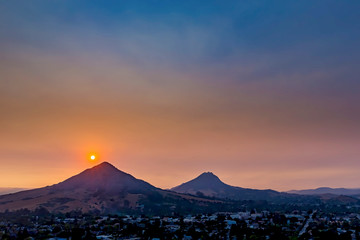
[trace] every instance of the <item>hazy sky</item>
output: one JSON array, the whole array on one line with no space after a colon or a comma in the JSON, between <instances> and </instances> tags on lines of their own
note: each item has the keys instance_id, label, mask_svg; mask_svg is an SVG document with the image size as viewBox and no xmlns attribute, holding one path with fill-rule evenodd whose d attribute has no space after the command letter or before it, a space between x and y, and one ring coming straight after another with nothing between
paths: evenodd
<instances>
[{"instance_id":1,"label":"hazy sky","mask_svg":"<svg viewBox=\"0 0 360 240\"><path fill-rule=\"evenodd\" d=\"M360 187L360 2L356 0L343 1L323 0L294 1L290 0L183 1L24 0L0 1L0 187L39 187L56 183L100 162L108 161L120 169L159 187L168 188L189 180L205 171L212 171L228 184L251 188L284 190L324 186L337 187ZM87 155L92 152L98 153L99 159L94 164L87 160Z\"/></svg>"}]
</instances>

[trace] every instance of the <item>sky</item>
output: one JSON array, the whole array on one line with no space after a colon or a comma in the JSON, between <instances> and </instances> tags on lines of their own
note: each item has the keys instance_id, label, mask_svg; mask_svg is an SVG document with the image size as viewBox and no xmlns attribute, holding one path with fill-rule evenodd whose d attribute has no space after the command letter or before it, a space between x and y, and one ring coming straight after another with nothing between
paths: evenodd
<instances>
[{"instance_id":1,"label":"sky","mask_svg":"<svg viewBox=\"0 0 360 240\"><path fill-rule=\"evenodd\" d=\"M34 188L54 184L104 161L110 162L119 169L161 188L170 188L192 179L203 172L211 171L230 185L260 189L291 190L325 186L334 187L360 188L360 46L360 2L356 0L342 1L329 0L305 1L273 0L211 1L174 1L32 0L0 0L0 187ZM88 161L91 153L98 155L96 161Z\"/></svg>"}]
</instances>

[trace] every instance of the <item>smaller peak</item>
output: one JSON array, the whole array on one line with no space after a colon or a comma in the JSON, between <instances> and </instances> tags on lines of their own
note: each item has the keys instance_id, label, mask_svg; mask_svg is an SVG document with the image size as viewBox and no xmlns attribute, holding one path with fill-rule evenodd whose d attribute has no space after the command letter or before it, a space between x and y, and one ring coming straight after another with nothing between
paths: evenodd
<instances>
[{"instance_id":1,"label":"smaller peak","mask_svg":"<svg viewBox=\"0 0 360 240\"><path fill-rule=\"evenodd\" d=\"M198 176L198 179L206 179L217 180L221 181L220 180L216 175L211 172L205 172Z\"/></svg>"},{"instance_id":2,"label":"smaller peak","mask_svg":"<svg viewBox=\"0 0 360 240\"><path fill-rule=\"evenodd\" d=\"M216 175L211 172L204 172L199 176L215 176L216 178Z\"/></svg>"}]
</instances>

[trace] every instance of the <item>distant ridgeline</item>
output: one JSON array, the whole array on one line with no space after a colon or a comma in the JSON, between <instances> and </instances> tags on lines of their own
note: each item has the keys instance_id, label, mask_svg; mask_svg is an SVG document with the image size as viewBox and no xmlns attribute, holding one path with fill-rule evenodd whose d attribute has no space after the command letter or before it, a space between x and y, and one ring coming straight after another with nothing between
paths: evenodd
<instances>
[{"instance_id":1,"label":"distant ridgeline","mask_svg":"<svg viewBox=\"0 0 360 240\"><path fill-rule=\"evenodd\" d=\"M109 163L105 162L98 165L55 185L0 196L0 215L5 213L9 215L19 213L23 214L33 212L40 214L56 213L61 214L65 213L120 214L136 214L159 215L197 213L230 212L254 209L282 210L287 209L307 209L333 206L342 207L356 206L359 202L357 197L331 194L309 195L301 195L293 193L285 193L272 190L257 190L231 186L224 183L211 172L204 173L192 180L169 190L165 190L155 187L148 183L119 170Z\"/></svg>"}]
</instances>

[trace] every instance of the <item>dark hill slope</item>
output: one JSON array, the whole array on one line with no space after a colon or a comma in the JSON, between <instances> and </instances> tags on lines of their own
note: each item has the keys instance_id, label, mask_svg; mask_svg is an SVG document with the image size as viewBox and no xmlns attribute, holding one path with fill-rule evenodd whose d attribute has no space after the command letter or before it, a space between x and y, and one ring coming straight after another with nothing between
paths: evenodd
<instances>
[{"instance_id":1,"label":"dark hill slope","mask_svg":"<svg viewBox=\"0 0 360 240\"><path fill-rule=\"evenodd\" d=\"M260 190L244 188L231 186L222 182L217 176L210 172L205 172L200 175L194 179L180 185L171 189L172 191L200 196L204 195L205 196L219 198L223 199L242 200L280 200L289 198L293 195L278 192L273 190Z\"/></svg>"}]
</instances>

